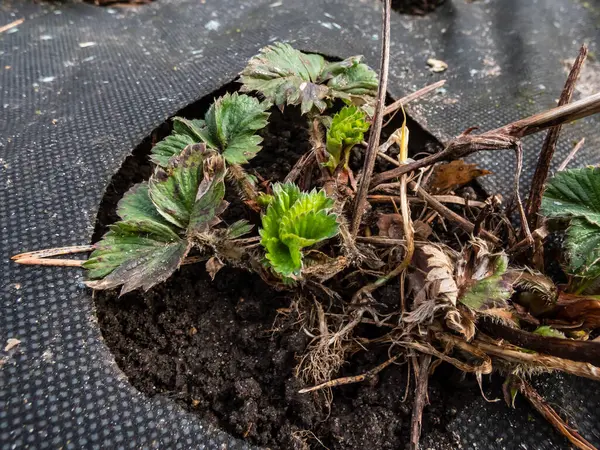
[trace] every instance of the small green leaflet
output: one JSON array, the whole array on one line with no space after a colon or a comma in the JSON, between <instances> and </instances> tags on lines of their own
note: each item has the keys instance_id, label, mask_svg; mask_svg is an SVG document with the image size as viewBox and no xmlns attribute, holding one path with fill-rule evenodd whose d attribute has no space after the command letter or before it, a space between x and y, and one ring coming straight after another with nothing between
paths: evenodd
<instances>
[{"instance_id":1,"label":"small green leaflet","mask_svg":"<svg viewBox=\"0 0 600 450\"><path fill-rule=\"evenodd\" d=\"M259 231L262 246L266 249L266 258L273 270L284 277L299 277L302 267L302 249L334 236L338 233L337 216L330 212L334 201L327 197L323 191L301 192L298 187L291 183L281 184L273 185L273 198L262 218L262 227Z\"/></svg>"},{"instance_id":2,"label":"small green leaflet","mask_svg":"<svg viewBox=\"0 0 600 450\"><path fill-rule=\"evenodd\" d=\"M376 73L365 64L356 62L346 70L339 73L329 80L327 84L330 89L336 93L336 96L343 97L345 96L342 94L374 96L377 94L378 86L378 79Z\"/></svg>"},{"instance_id":3,"label":"small green leaflet","mask_svg":"<svg viewBox=\"0 0 600 450\"><path fill-rule=\"evenodd\" d=\"M555 329L549 326L545 325L546 326L539 326L535 331L534 329L533 334L539 335L545 337L552 337L564 339L567 337L562 332Z\"/></svg>"},{"instance_id":4,"label":"small green leaflet","mask_svg":"<svg viewBox=\"0 0 600 450\"><path fill-rule=\"evenodd\" d=\"M209 147L222 153L227 162L231 164L244 164L254 157L261 147L262 138L255 133L267 125L269 115L266 111L270 106L268 102L259 102L256 98L236 93L223 95L212 104L207 112L204 120L190 120L177 116L173 120L173 133L155 145L152 149L151 160L159 166L166 168L170 159L182 153L186 146L201 142L205 143Z\"/></svg>"},{"instance_id":5,"label":"small green leaflet","mask_svg":"<svg viewBox=\"0 0 600 450\"><path fill-rule=\"evenodd\" d=\"M111 226L110 230L97 245L89 260L84 263L84 267L89 270L87 284L96 289L107 289L122 285L121 294L139 288L148 289L166 279L180 266L190 249L195 235L207 232L220 221L218 217L228 204L223 201L225 191L224 182L226 171L223 158L215 151L207 150L203 143L186 147L180 155L171 158L165 168L158 167L148 182L134 186L123 198L119 204L117 213L122 220ZM245 222L235 223L234 234L238 236L250 230Z\"/></svg>"},{"instance_id":6,"label":"small green leaflet","mask_svg":"<svg viewBox=\"0 0 600 450\"><path fill-rule=\"evenodd\" d=\"M550 218L565 218L570 219L565 246L568 253L569 269L572 274L579 277L592 279L600 276L600 168L589 167L559 172L548 182L542 202L542 213Z\"/></svg>"},{"instance_id":7,"label":"small green leaflet","mask_svg":"<svg viewBox=\"0 0 600 450\"><path fill-rule=\"evenodd\" d=\"M314 110L322 113L328 106L327 100L337 98L352 100L354 96L374 96L377 90L378 81L375 72L360 62L361 57L355 56L340 62L327 63L321 55L303 53L284 43L277 43L262 49L258 55L252 58L240 75L243 92L257 91L264 95L267 100L282 109L286 105L300 105L303 115ZM361 99L361 104L365 103L365 99Z\"/></svg>"},{"instance_id":8,"label":"small green leaflet","mask_svg":"<svg viewBox=\"0 0 600 450\"><path fill-rule=\"evenodd\" d=\"M211 105L205 117L205 127L198 130L199 136L206 145L220 151L229 164L244 164L254 157L261 147L262 138L255 133L267 125L269 115L266 111L270 106L268 102L260 102L254 97L232 93L219 98Z\"/></svg>"},{"instance_id":9,"label":"small green leaflet","mask_svg":"<svg viewBox=\"0 0 600 450\"><path fill-rule=\"evenodd\" d=\"M157 165L162 167L166 167L171 157L180 154L187 145L194 144L196 141L190 136L182 134L172 134L156 144L152 149L150 157L151 161Z\"/></svg>"},{"instance_id":10,"label":"small green leaflet","mask_svg":"<svg viewBox=\"0 0 600 450\"><path fill-rule=\"evenodd\" d=\"M493 308L505 308L507 305L507 300L511 297L513 290L511 281L503 278L508 266L508 257L504 254L499 255L490 255L490 258L495 258L489 263L493 265L493 272L490 276L477 280L459 297L459 301L470 308L479 311L483 311Z\"/></svg>"},{"instance_id":11,"label":"small green leaflet","mask_svg":"<svg viewBox=\"0 0 600 450\"><path fill-rule=\"evenodd\" d=\"M158 167L149 181L149 195L158 212L168 221L181 229L186 229L194 206L199 185L202 178L202 171L206 148L202 145L197 151L194 147L186 147L180 155L172 158L165 169Z\"/></svg>"},{"instance_id":12,"label":"small green leaflet","mask_svg":"<svg viewBox=\"0 0 600 450\"><path fill-rule=\"evenodd\" d=\"M355 106L346 106L334 115L327 133L326 146L330 158L326 165L332 173L340 163L343 157L345 162L347 162L351 148L364 140L364 133L368 130L369 124L366 120L366 114Z\"/></svg>"}]
</instances>

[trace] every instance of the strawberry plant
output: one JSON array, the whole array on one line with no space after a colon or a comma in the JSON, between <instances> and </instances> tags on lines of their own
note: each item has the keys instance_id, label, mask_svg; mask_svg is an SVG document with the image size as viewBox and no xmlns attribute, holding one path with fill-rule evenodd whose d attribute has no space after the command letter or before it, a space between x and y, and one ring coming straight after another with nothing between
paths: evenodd
<instances>
[{"instance_id":1,"label":"strawberry plant","mask_svg":"<svg viewBox=\"0 0 600 450\"><path fill-rule=\"evenodd\" d=\"M433 153L423 156L425 148L410 148L407 120L391 122L382 140L383 118L405 108L404 104L417 99L444 84L438 83L385 106L389 40L384 32L381 72L379 76L356 56L332 63L320 55L304 53L282 42L267 46L251 59L239 76L240 90L215 99L202 119L175 117L171 134L152 147L150 159L156 166L149 180L133 187L119 202L118 220L94 247L90 258L81 264L87 271L87 285L97 290L121 287L121 295L136 289L148 290L172 276L182 264L204 261L212 279L225 264L257 275L273 287L293 293L291 307L278 310L288 321L281 329L294 329L311 338L297 359L296 376L305 386L299 393L323 392L313 400L330 407L333 387L370 379L399 359L413 366L417 375L411 431L413 449L418 441L429 373L436 358L480 378L498 368L507 375L505 396L510 406L519 391L575 445L586 449L587 442L562 420L521 375L554 369L600 381L600 344L594 341L600 328L600 304L597 299L600 270L600 168L588 168L559 172L546 184L539 227L537 202L550 164L544 160L525 209L520 198L521 137L549 127L555 132L564 123L599 109L597 99L585 99L481 134L463 133ZM295 108L303 115L310 149L280 176L265 180L252 172L273 114ZM480 151L497 151L512 148L517 156L514 205L521 219L517 225L497 196L464 197L458 194L477 177L491 174L461 159ZM559 284L544 272L544 237L548 234L545 220L566 223L566 270L571 283ZM383 347L386 359L366 373L338 378L340 368L359 352L376 352ZM17 262L31 264L62 252L63 248L17 255ZM228 201L241 206L233 213Z\"/></svg>"}]
</instances>

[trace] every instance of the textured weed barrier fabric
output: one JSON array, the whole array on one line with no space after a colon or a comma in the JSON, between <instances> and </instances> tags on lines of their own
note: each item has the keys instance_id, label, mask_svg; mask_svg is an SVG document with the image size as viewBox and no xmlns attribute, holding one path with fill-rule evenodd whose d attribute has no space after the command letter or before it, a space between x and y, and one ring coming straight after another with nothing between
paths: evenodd
<instances>
[{"instance_id":1,"label":"textured weed barrier fabric","mask_svg":"<svg viewBox=\"0 0 600 450\"><path fill-rule=\"evenodd\" d=\"M379 0L298 1L252 0L161 0L135 8L100 8L81 3L37 3L11 0L0 3L0 27L23 17L23 23L0 34L0 407L0 448L19 448L247 448L246 444L206 425L164 397L148 398L130 386L102 340L89 291L83 286L83 273L74 269L19 267L9 262L10 255L27 250L88 243L91 237L99 203L113 175L133 148L162 122L177 111L235 78L247 59L268 43L285 40L301 49L338 57L364 54L369 65L378 67L380 10ZM449 80L444 90L408 109L416 120L442 141L472 125L487 130L555 105L572 59L583 41L588 43L592 54L598 54L600 4L575 0L537 1L502 0L482 1L450 0L426 17L392 16L390 93L397 97L444 77ZM500 402L488 403L482 398L451 411L442 419L447 432L424 435L423 448L560 448L567 443L522 402L515 412ZM556 375L542 377L536 386L594 445L600 445L600 391L594 382ZM566 156L574 140L586 136L586 145L573 165L598 164L598 118L590 118L565 127L557 153L556 165ZM473 159L496 174L484 179L484 188L510 195L514 164L512 151L476 155ZM590 57L575 97L600 91L599 62ZM525 140L525 170L521 187L528 185L542 140L542 135ZM443 74L431 74L425 63L431 57L445 61L449 67ZM18 339L21 344L5 351L7 339ZM490 399L500 396L499 390L485 389Z\"/></svg>"}]
</instances>

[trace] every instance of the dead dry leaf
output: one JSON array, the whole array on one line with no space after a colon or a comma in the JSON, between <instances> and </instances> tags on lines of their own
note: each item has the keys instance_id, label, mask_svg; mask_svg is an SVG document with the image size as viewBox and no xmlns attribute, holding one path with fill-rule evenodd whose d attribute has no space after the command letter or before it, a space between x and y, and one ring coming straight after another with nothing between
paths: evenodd
<instances>
[{"instance_id":1,"label":"dead dry leaf","mask_svg":"<svg viewBox=\"0 0 600 450\"><path fill-rule=\"evenodd\" d=\"M443 72L448 68L448 64L445 62L441 60L433 58L428 58L427 63L430 67L430 71L438 73L439 72Z\"/></svg>"},{"instance_id":2,"label":"dead dry leaf","mask_svg":"<svg viewBox=\"0 0 600 450\"><path fill-rule=\"evenodd\" d=\"M561 293L555 307L551 315L556 319L572 323L581 323L581 328L592 329L600 328L600 299L594 296L582 296L573 294Z\"/></svg>"},{"instance_id":3,"label":"dead dry leaf","mask_svg":"<svg viewBox=\"0 0 600 450\"><path fill-rule=\"evenodd\" d=\"M433 175L430 187L432 191L437 193L450 191L466 184L479 177L491 174L493 173L487 170L478 168L476 164L470 164L466 163L462 160L456 160L451 162L435 166Z\"/></svg>"},{"instance_id":4,"label":"dead dry leaf","mask_svg":"<svg viewBox=\"0 0 600 450\"><path fill-rule=\"evenodd\" d=\"M7 352L20 345L21 341L17 339L13 338L11 338L7 340L7 343L4 349L5 352Z\"/></svg>"},{"instance_id":5,"label":"dead dry leaf","mask_svg":"<svg viewBox=\"0 0 600 450\"><path fill-rule=\"evenodd\" d=\"M403 224L403 220L401 214L381 214L378 219L377 224L379 231L379 236L392 238L393 239L401 239L404 237Z\"/></svg>"},{"instance_id":6,"label":"dead dry leaf","mask_svg":"<svg viewBox=\"0 0 600 450\"><path fill-rule=\"evenodd\" d=\"M217 257L213 256L207 261L206 265L206 269L210 276L213 281L214 281L215 277L218 272L224 265Z\"/></svg>"}]
</instances>

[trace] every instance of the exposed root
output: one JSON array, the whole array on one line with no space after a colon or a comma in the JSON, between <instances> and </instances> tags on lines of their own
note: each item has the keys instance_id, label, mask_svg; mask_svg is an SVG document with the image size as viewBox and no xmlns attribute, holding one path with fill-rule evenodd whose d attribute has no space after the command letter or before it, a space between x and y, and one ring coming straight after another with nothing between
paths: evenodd
<instances>
[{"instance_id":1,"label":"exposed root","mask_svg":"<svg viewBox=\"0 0 600 450\"><path fill-rule=\"evenodd\" d=\"M428 401L427 395L429 375L429 370L431 365L432 357L426 353L419 358L419 368L416 377L415 396L413 404L413 409L411 423L411 427L410 450L418 450L421 432L423 410ZM416 357L412 359L415 361Z\"/></svg>"},{"instance_id":2,"label":"exposed root","mask_svg":"<svg viewBox=\"0 0 600 450\"><path fill-rule=\"evenodd\" d=\"M402 356L404 356L402 352L390 358L383 363L365 373L360 375L340 378L331 380L309 388L300 389L299 393L306 393L324 389L329 389L333 387L362 382L372 378L384 369L393 363Z\"/></svg>"},{"instance_id":3,"label":"exposed root","mask_svg":"<svg viewBox=\"0 0 600 450\"><path fill-rule=\"evenodd\" d=\"M521 378L516 376L511 376L512 385L518 389L519 391L540 414L557 430L563 435L577 448L581 450L598 450L584 438L573 428L568 425L535 389L531 385Z\"/></svg>"}]
</instances>

